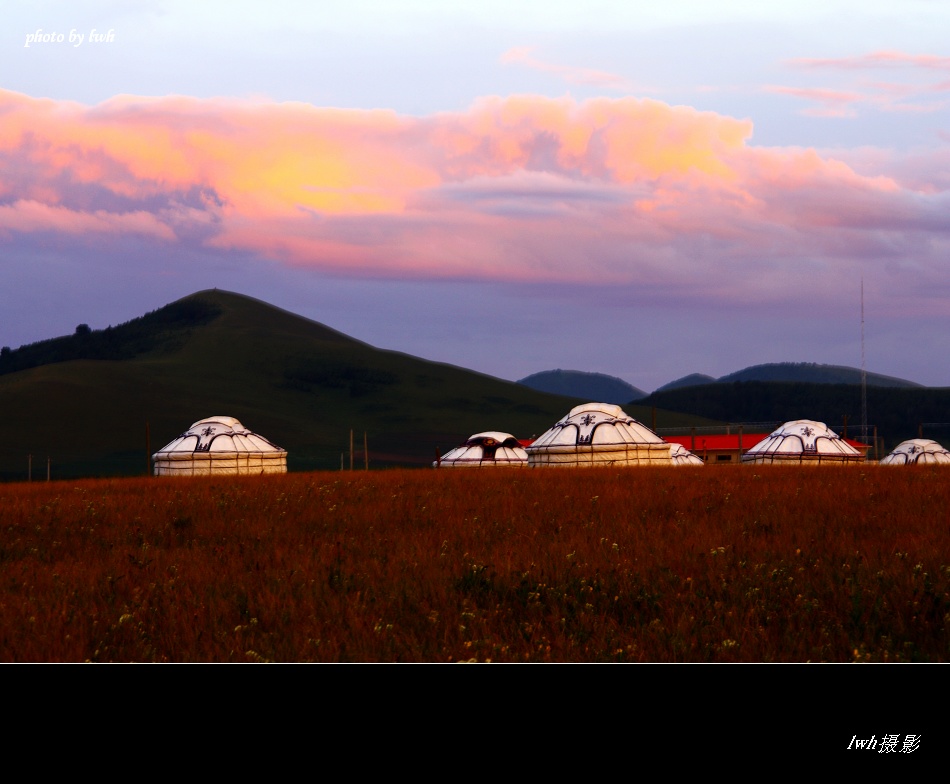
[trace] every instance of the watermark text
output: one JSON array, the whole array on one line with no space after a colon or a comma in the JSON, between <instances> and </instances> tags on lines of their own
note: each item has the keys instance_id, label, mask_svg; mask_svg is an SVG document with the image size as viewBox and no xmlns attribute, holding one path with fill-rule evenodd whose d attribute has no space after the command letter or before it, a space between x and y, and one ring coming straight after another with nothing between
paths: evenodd
<instances>
[{"instance_id":1,"label":"watermark text","mask_svg":"<svg viewBox=\"0 0 950 784\"><path fill-rule=\"evenodd\" d=\"M852 737L847 749L852 750L870 751L880 753L911 753L918 750L921 736L908 734L903 736L896 734L888 734L879 739L874 735L870 738L859 739L856 735Z\"/></svg>"},{"instance_id":2,"label":"watermark text","mask_svg":"<svg viewBox=\"0 0 950 784\"><path fill-rule=\"evenodd\" d=\"M106 31L93 28L86 33L73 28L68 33L55 31L48 32L39 27L34 32L26 33L24 47L29 49L32 45L49 44L68 44L76 48L86 43L111 43L115 41L115 30L110 28Z\"/></svg>"}]
</instances>

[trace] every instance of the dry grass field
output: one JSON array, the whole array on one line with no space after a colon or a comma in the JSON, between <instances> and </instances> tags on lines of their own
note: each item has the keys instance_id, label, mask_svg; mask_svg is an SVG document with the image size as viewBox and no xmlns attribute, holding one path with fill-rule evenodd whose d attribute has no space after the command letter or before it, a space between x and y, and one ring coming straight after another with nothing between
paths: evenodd
<instances>
[{"instance_id":1,"label":"dry grass field","mask_svg":"<svg viewBox=\"0 0 950 784\"><path fill-rule=\"evenodd\" d=\"M292 474L257 478L91 480L0 485L0 660L7 662L805 662L940 662L950 660L950 471L938 468L742 468L523 470L407 470Z\"/></svg>"}]
</instances>

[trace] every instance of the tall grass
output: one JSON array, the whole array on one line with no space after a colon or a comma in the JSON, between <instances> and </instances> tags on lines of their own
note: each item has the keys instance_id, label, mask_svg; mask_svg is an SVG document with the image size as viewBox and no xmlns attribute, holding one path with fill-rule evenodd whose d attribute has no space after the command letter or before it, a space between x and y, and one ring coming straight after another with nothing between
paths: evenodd
<instances>
[{"instance_id":1,"label":"tall grass","mask_svg":"<svg viewBox=\"0 0 950 784\"><path fill-rule=\"evenodd\" d=\"M658 468L545 471L464 470L313 473L263 477L98 480L0 485L0 661L237 661L611 662L948 661L950 611L950 472L938 468L743 468Z\"/></svg>"}]
</instances>

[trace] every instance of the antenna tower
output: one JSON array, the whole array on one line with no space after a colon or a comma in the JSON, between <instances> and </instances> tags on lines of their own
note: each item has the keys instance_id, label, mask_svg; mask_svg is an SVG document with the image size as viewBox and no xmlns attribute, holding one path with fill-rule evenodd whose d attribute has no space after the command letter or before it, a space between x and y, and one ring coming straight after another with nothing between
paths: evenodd
<instances>
[{"instance_id":1,"label":"antenna tower","mask_svg":"<svg viewBox=\"0 0 950 784\"><path fill-rule=\"evenodd\" d=\"M865 357L864 296L863 275L861 281L861 380L861 415L862 437L863 443L867 444L867 379Z\"/></svg>"}]
</instances>

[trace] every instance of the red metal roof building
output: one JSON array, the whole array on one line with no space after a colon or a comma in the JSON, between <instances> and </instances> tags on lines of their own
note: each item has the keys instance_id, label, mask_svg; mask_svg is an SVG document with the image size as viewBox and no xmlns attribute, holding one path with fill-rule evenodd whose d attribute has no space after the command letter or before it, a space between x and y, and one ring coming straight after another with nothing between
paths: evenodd
<instances>
[{"instance_id":1,"label":"red metal roof building","mask_svg":"<svg viewBox=\"0 0 950 784\"><path fill-rule=\"evenodd\" d=\"M693 433L684 435L663 435L664 440L673 444L680 444L708 464L718 464L741 463L741 455L759 442L768 437L770 433L748 433L718 434ZM866 458L869 446L850 439L844 439L847 443L860 451Z\"/></svg>"}]
</instances>

